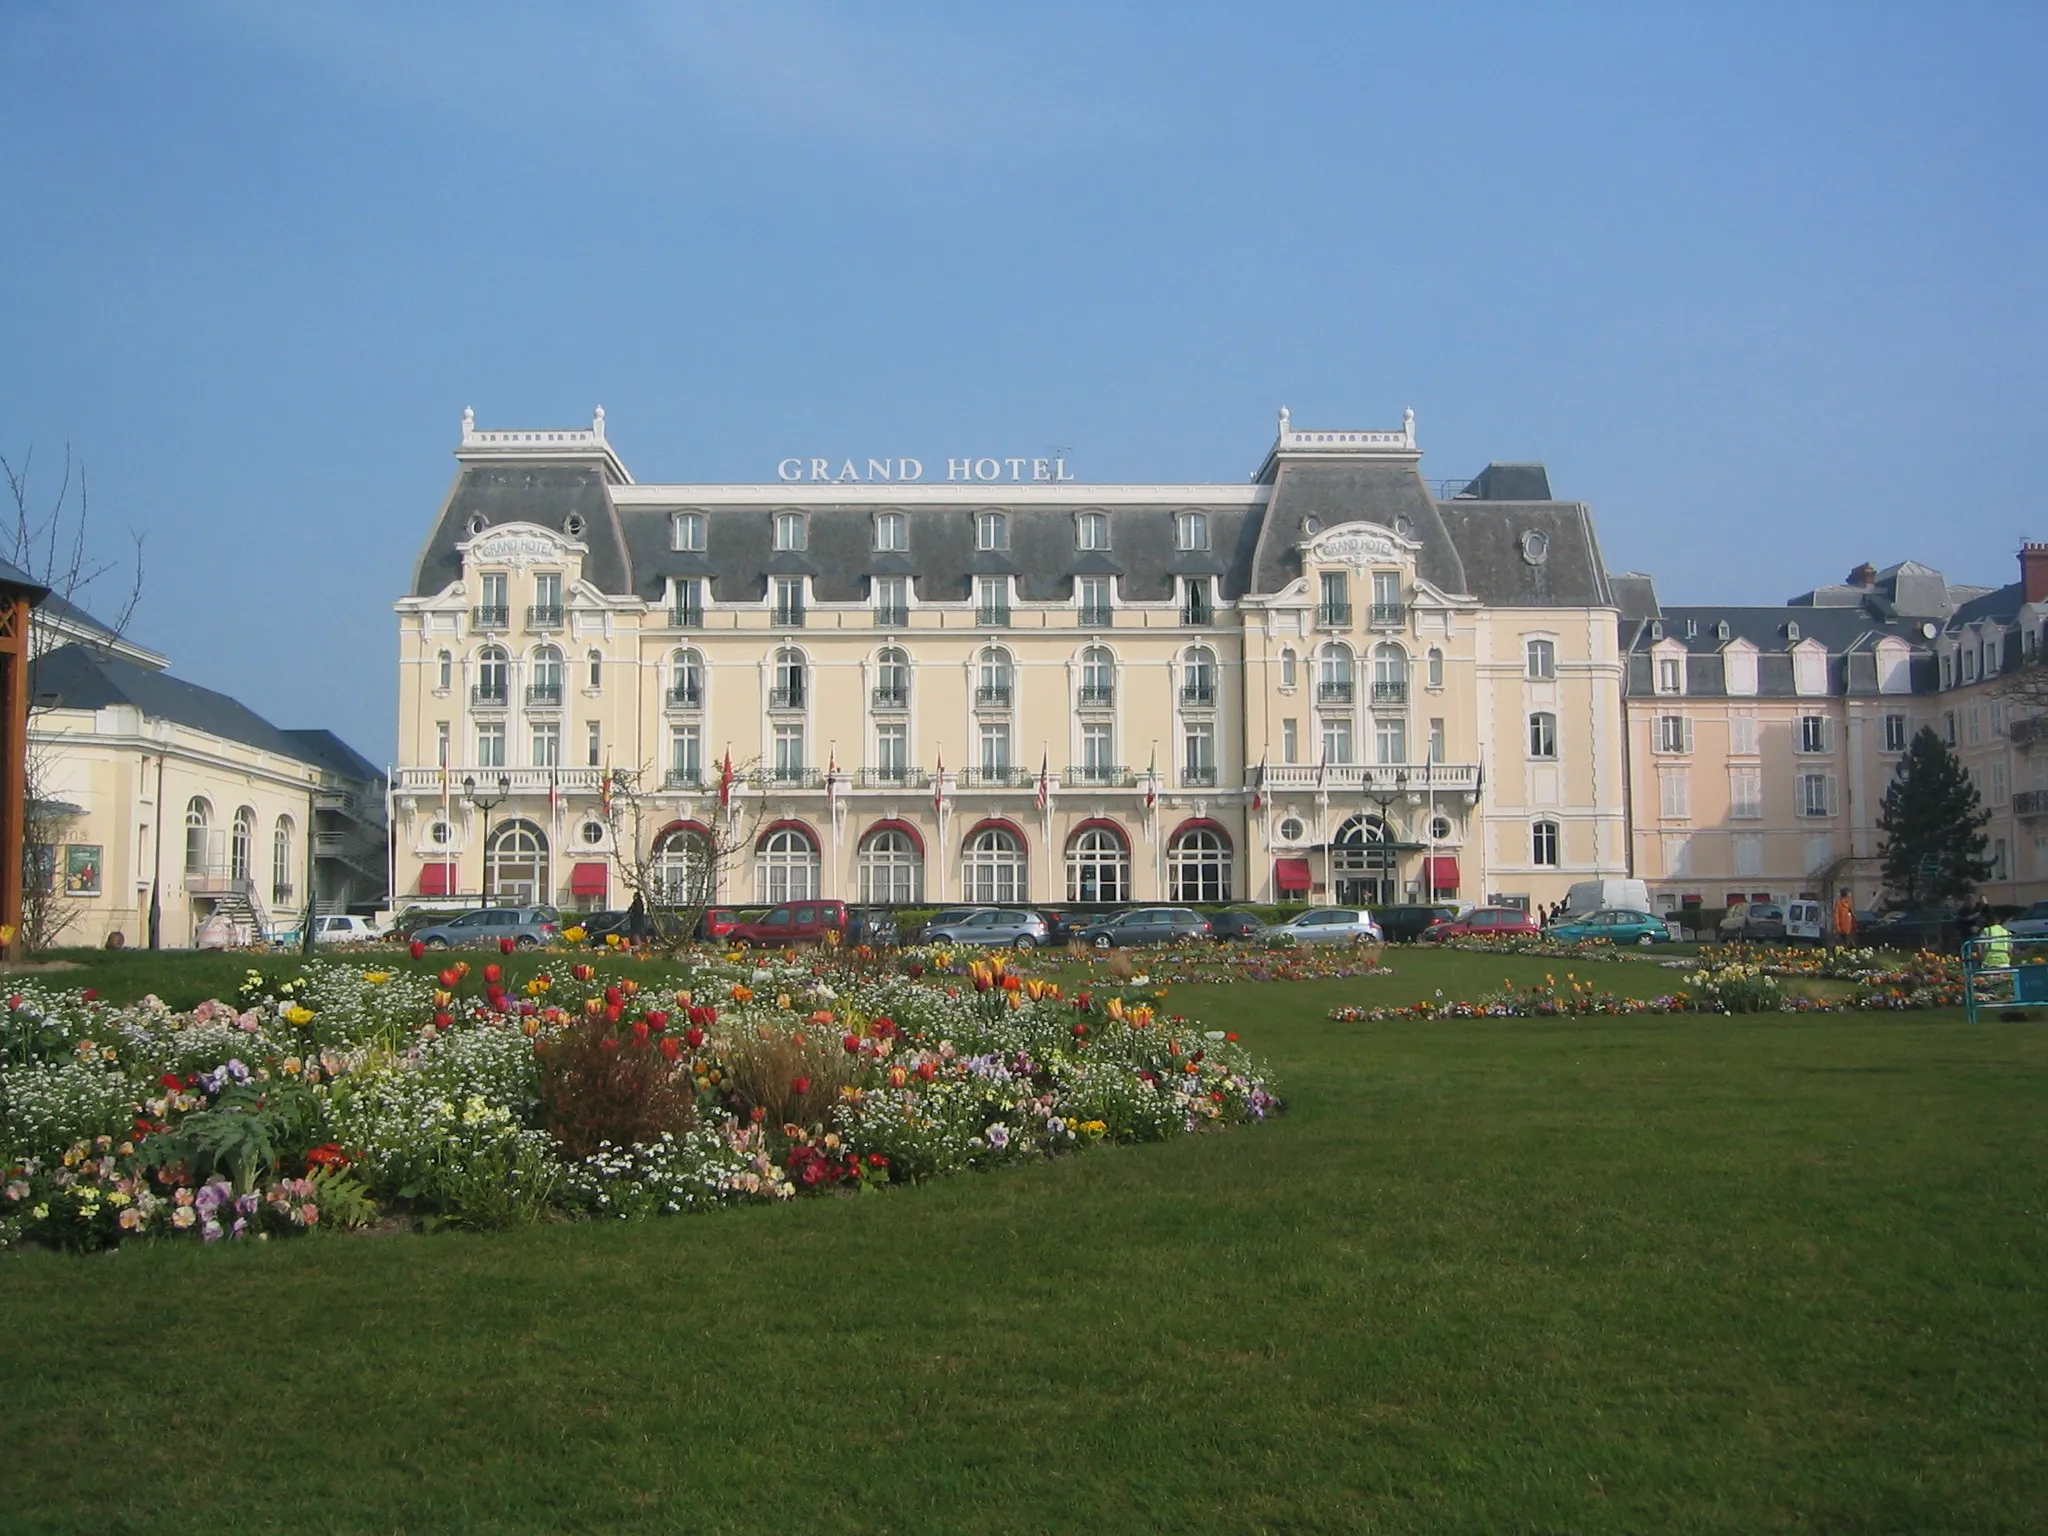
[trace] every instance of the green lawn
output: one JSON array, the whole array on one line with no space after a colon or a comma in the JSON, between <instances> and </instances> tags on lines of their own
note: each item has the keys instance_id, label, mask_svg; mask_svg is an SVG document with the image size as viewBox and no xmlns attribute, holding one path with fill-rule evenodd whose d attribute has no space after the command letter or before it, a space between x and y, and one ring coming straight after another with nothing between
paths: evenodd
<instances>
[{"instance_id":1,"label":"green lawn","mask_svg":"<svg viewBox=\"0 0 2048 1536\"><path fill-rule=\"evenodd\" d=\"M161 1244L88 1259L28 1253L0 1259L0 1400L8 1407L0 1531L1559 1531L2039 1531L2047 1504L2047 1135L2048 1035L2036 1024L1963 1025L1956 1016L1345 1026L1322 1018L1335 1002L1402 1001L1560 971L1557 964L1396 952L1391 979L1177 990L1168 1004L1237 1031L1269 1060L1292 1108L1272 1125L876 1195L617 1228L570 1225L484 1237L317 1238L233 1252ZM1661 991L1671 973L1617 963L1596 974L1624 990Z\"/></svg>"}]
</instances>

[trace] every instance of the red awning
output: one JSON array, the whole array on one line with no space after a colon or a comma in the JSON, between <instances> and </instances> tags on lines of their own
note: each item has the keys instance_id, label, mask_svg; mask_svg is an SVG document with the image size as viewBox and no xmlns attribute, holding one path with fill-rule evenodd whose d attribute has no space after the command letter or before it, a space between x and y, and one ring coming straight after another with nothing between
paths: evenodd
<instances>
[{"instance_id":1,"label":"red awning","mask_svg":"<svg viewBox=\"0 0 2048 1536\"><path fill-rule=\"evenodd\" d=\"M454 894L456 889L455 866L449 863L435 862L423 866L420 873L419 894L426 896L444 896Z\"/></svg>"},{"instance_id":2,"label":"red awning","mask_svg":"<svg viewBox=\"0 0 2048 1536\"><path fill-rule=\"evenodd\" d=\"M1438 855L1428 858L1428 871L1431 894L1441 891L1456 891L1459 885L1459 870L1457 857L1447 855Z\"/></svg>"},{"instance_id":3,"label":"red awning","mask_svg":"<svg viewBox=\"0 0 2048 1536\"><path fill-rule=\"evenodd\" d=\"M609 882L609 866L603 862L578 862L573 866L571 880L572 894L578 897L607 895Z\"/></svg>"},{"instance_id":4,"label":"red awning","mask_svg":"<svg viewBox=\"0 0 2048 1536\"><path fill-rule=\"evenodd\" d=\"M1278 858L1275 867L1275 884L1281 892L1308 892L1312 887L1313 881L1310 863L1307 858Z\"/></svg>"}]
</instances>

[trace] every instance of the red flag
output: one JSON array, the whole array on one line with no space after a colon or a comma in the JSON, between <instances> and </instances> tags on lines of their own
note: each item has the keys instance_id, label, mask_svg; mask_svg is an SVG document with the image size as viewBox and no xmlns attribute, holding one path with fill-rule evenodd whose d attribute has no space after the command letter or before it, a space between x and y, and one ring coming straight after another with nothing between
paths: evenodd
<instances>
[{"instance_id":1,"label":"red flag","mask_svg":"<svg viewBox=\"0 0 2048 1536\"><path fill-rule=\"evenodd\" d=\"M719 794L721 810L730 808L735 778L730 749L728 745L722 768Z\"/></svg>"},{"instance_id":2,"label":"red flag","mask_svg":"<svg viewBox=\"0 0 2048 1536\"><path fill-rule=\"evenodd\" d=\"M1263 786L1266 773L1266 759L1263 753L1256 773L1254 789L1251 805L1253 810L1261 810L1264 805Z\"/></svg>"},{"instance_id":3,"label":"red flag","mask_svg":"<svg viewBox=\"0 0 2048 1536\"><path fill-rule=\"evenodd\" d=\"M1148 811L1156 807L1158 796L1158 778L1156 768L1156 747L1148 767L1145 805Z\"/></svg>"}]
</instances>

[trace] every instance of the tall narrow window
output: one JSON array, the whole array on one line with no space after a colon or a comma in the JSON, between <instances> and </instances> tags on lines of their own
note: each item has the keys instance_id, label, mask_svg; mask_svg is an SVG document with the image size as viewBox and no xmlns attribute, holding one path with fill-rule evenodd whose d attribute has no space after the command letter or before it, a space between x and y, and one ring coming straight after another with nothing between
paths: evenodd
<instances>
[{"instance_id":1,"label":"tall narrow window","mask_svg":"<svg viewBox=\"0 0 2048 1536\"><path fill-rule=\"evenodd\" d=\"M875 624L882 627L899 628L907 626L909 581L904 575L874 577L872 587L875 606Z\"/></svg>"},{"instance_id":2,"label":"tall narrow window","mask_svg":"<svg viewBox=\"0 0 2048 1536\"><path fill-rule=\"evenodd\" d=\"M1529 639L1526 645L1526 676L1533 680L1550 680L1556 677L1555 645L1549 639Z\"/></svg>"},{"instance_id":3,"label":"tall narrow window","mask_svg":"<svg viewBox=\"0 0 2048 1536\"><path fill-rule=\"evenodd\" d=\"M1214 622L1213 582L1209 576L1183 577L1182 621L1191 626L1207 626Z\"/></svg>"},{"instance_id":4,"label":"tall narrow window","mask_svg":"<svg viewBox=\"0 0 2048 1536\"><path fill-rule=\"evenodd\" d=\"M550 721L533 723L531 744L532 750L531 763L533 767L553 769L559 766L561 730L559 723Z\"/></svg>"},{"instance_id":5,"label":"tall narrow window","mask_svg":"<svg viewBox=\"0 0 2048 1536\"><path fill-rule=\"evenodd\" d=\"M1108 706L1114 702L1115 686L1115 663L1111 652L1104 646L1092 646L1083 652L1082 658L1079 702L1085 706Z\"/></svg>"},{"instance_id":6,"label":"tall narrow window","mask_svg":"<svg viewBox=\"0 0 2048 1536\"><path fill-rule=\"evenodd\" d=\"M1540 819L1532 825L1532 864L1544 867L1557 867L1560 862L1560 829L1557 822Z\"/></svg>"},{"instance_id":7,"label":"tall narrow window","mask_svg":"<svg viewBox=\"0 0 2048 1536\"><path fill-rule=\"evenodd\" d=\"M876 515L874 521L874 549L884 552L904 552L907 548L907 533L904 515L899 512L881 512Z\"/></svg>"},{"instance_id":8,"label":"tall narrow window","mask_svg":"<svg viewBox=\"0 0 2048 1536\"><path fill-rule=\"evenodd\" d=\"M999 647L992 646L984 649L979 656L976 701L977 705L1002 707L1010 705L1012 698L1013 669L1010 653Z\"/></svg>"},{"instance_id":9,"label":"tall narrow window","mask_svg":"<svg viewBox=\"0 0 2048 1536\"><path fill-rule=\"evenodd\" d=\"M1282 722L1282 759L1284 764L1296 764L1299 760L1299 742L1298 721L1294 718L1284 718Z\"/></svg>"},{"instance_id":10,"label":"tall narrow window","mask_svg":"<svg viewBox=\"0 0 2048 1536\"><path fill-rule=\"evenodd\" d=\"M475 624L481 628L506 628L509 624L509 581L507 573L493 572L481 575L481 601L474 616Z\"/></svg>"},{"instance_id":11,"label":"tall narrow window","mask_svg":"<svg viewBox=\"0 0 2048 1536\"><path fill-rule=\"evenodd\" d=\"M1209 525L1206 514L1195 511L1186 511L1175 516L1176 548L1182 552L1207 550L1210 546Z\"/></svg>"},{"instance_id":12,"label":"tall narrow window","mask_svg":"<svg viewBox=\"0 0 2048 1536\"><path fill-rule=\"evenodd\" d=\"M674 727L670 735L670 756L667 777L670 787L695 787L702 783L702 744L700 727L692 725Z\"/></svg>"},{"instance_id":13,"label":"tall narrow window","mask_svg":"<svg viewBox=\"0 0 2048 1536\"><path fill-rule=\"evenodd\" d=\"M587 654L587 688L594 692L601 689L602 682L603 660L600 652L593 650Z\"/></svg>"},{"instance_id":14,"label":"tall narrow window","mask_svg":"<svg viewBox=\"0 0 2048 1536\"><path fill-rule=\"evenodd\" d=\"M1317 623L1333 627L1347 627L1351 621L1351 608L1347 574L1340 571L1325 571L1320 574Z\"/></svg>"},{"instance_id":15,"label":"tall narrow window","mask_svg":"<svg viewBox=\"0 0 2048 1536\"><path fill-rule=\"evenodd\" d=\"M1112 724L1098 721L1083 725L1081 744L1084 775L1092 782L1101 782L1109 775L1115 765Z\"/></svg>"},{"instance_id":16,"label":"tall narrow window","mask_svg":"<svg viewBox=\"0 0 2048 1536\"><path fill-rule=\"evenodd\" d=\"M1076 522L1076 538L1077 548L1084 551L1107 551L1110 547L1109 519L1106 514L1098 512L1085 512L1078 515Z\"/></svg>"},{"instance_id":17,"label":"tall narrow window","mask_svg":"<svg viewBox=\"0 0 2048 1536\"><path fill-rule=\"evenodd\" d=\"M1557 724L1555 715L1548 712L1535 712L1528 717L1528 736L1529 756L1533 759L1555 759L1557 755Z\"/></svg>"},{"instance_id":18,"label":"tall narrow window","mask_svg":"<svg viewBox=\"0 0 2048 1536\"><path fill-rule=\"evenodd\" d=\"M804 778L807 766L805 732L801 724L782 723L774 727L774 777L781 782L799 782Z\"/></svg>"},{"instance_id":19,"label":"tall narrow window","mask_svg":"<svg viewBox=\"0 0 2048 1536\"><path fill-rule=\"evenodd\" d=\"M1006 722L984 722L979 730L980 767L983 774L994 780L1006 775L1011 767L1011 743L1010 728Z\"/></svg>"},{"instance_id":20,"label":"tall narrow window","mask_svg":"<svg viewBox=\"0 0 2048 1536\"><path fill-rule=\"evenodd\" d=\"M255 839L256 813L252 807L242 806L235 815L231 847L230 876L237 881L251 881Z\"/></svg>"},{"instance_id":21,"label":"tall narrow window","mask_svg":"<svg viewBox=\"0 0 2048 1536\"><path fill-rule=\"evenodd\" d=\"M996 511L985 511L975 515L976 549L983 551L1000 551L1009 549L1008 524L1006 514Z\"/></svg>"},{"instance_id":22,"label":"tall narrow window","mask_svg":"<svg viewBox=\"0 0 2048 1536\"><path fill-rule=\"evenodd\" d=\"M908 706L910 683L910 664L907 652L897 646L886 647L877 655L875 674L876 680L873 696L873 705L879 709L900 709Z\"/></svg>"},{"instance_id":23,"label":"tall narrow window","mask_svg":"<svg viewBox=\"0 0 2048 1536\"><path fill-rule=\"evenodd\" d=\"M436 725L436 739L437 765L443 767L452 766L451 745L451 721L438 721Z\"/></svg>"},{"instance_id":24,"label":"tall narrow window","mask_svg":"<svg viewBox=\"0 0 2048 1536\"><path fill-rule=\"evenodd\" d=\"M1382 764L1398 765L1407 763L1406 719L1398 718L1380 718L1375 723L1375 736L1378 762Z\"/></svg>"},{"instance_id":25,"label":"tall narrow window","mask_svg":"<svg viewBox=\"0 0 2048 1536\"><path fill-rule=\"evenodd\" d=\"M1280 657L1280 686L1285 689L1292 689L1297 686L1298 668L1298 660L1296 652L1291 648L1282 649Z\"/></svg>"},{"instance_id":26,"label":"tall narrow window","mask_svg":"<svg viewBox=\"0 0 2048 1536\"><path fill-rule=\"evenodd\" d=\"M1657 693L1676 695L1684 693L1684 663L1681 657L1662 657L1657 659Z\"/></svg>"},{"instance_id":27,"label":"tall narrow window","mask_svg":"<svg viewBox=\"0 0 2048 1536\"><path fill-rule=\"evenodd\" d=\"M473 692L473 703L487 705L503 705L508 701L510 666L509 655L503 648L493 645L484 648L478 655L478 683Z\"/></svg>"},{"instance_id":28,"label":"tall narrow window","mask_svg":"<svg viewBox=\"0 0 2048 1536\"><path fill-rule=\"evenodd\" d=\"M805 623L804 577L778 576L773 579L773 622L780 626L801 626Z\"/></svg>"},{"instance_id":29,"label":"tall narrow window","mask_svg":"<svg viewBox=\"0 0 2048 1536\"><path fill-rule=\"evenodd\" d=\"M673 628L699 628L704 624L704 581L692 578L682 578L674 581L670 623Z\"/></svg>"},{"instance_id":30,"label":"tall narrow window","mask_svg":"<svg viewBox=\"0 0 2048 1536\"><path fill-rule=\"evenodd\" d=\"M775 514L773 522L773 548L779 552L804 551L807 547L807 534L806 519L803 514L795 512L782 512Z\"/></svg>"},{"instance_id":31,"label":"tall narrow window","mask_svg":"<svg viewBox=\"0 0 2048 1536\"><path fill-rule=\"evenodd\" d=\"M529 625L538 626L558 626L562 622L563 608L563 592L562 575L558 572L537 572L535 576L535 603L528 616Z\"/></svg>"},{"instance_id":32,"label":"tall narrow window","mask_svg":"<svg viewBox=\"0 0 2048 1536\"><path fill-rule=\"evenodd\" d=\"M1405 621L1405 606L1401 597L1401 577L1398 571L1377 571L1372 574L1373 594L1370 622L1376 626L1398 625Z\"/></svg>"},{"instance_id":33,"label":"tall narrow window","mask_svg":"<svg viewBox=\"0 0 2048 1536\"><path fill-rule=\"evenodd\" d=\"M1002 576L982 575L975 578L978 623L985 626L1006 626L1010 620L1008 585L1008 579Z\"/></svg>"},{"instance_id":34,"label":"tall narrow window","mask_svg":"<svg viewBox=\"0 0 2048 1536\"><path fill-rule=\"evenodd\" d=\"M702 552L705 548L705 519L701 513L677 513L672 520L672 549L681 552Z\"/></svg>"},{"instance_id":35,"label":"tall narrow window","mask_svg":"<svg viewBox=\"0 0 2048 1536\"><path fill-rule=\"evenodd\" d=\"M1215 704L1217 671L1215 653L1206 647L1195 647L1186 654L1183 666L1181 702L1184 707L1209 707Z\"/></svg>"},{"instance_id":36,"label":"tall narrow window","mask_svg":"<svg viewBox=\"0 0 2048 1536\"><path fill-rule=\"evenodd\" d=\"M437 688L444 693L452 686L452 674L453 660L451 652L445 649L439 652L437 660Z\"/></svg>"},{"instance_id":37,"label":"tall narrow window","mask_svg":"<svg viewBox=\"0 0 2048 1536\"><path fill-rule=\"evenodd\" d=\"M1432 647L1427 653L1427 686L1432 690L1441 689L1444 685L1444 653L1440 648Z\"/></svg>"},{"instance_id":38,"label":"tall narrow window","mask_svg":"<svg viewBox=\"0 0 2048 1536\"><path fill-rule=\"evenodd\" d=\"M667 702L671 707L687 709L702 708L704 701L704 666L702 654L694 649L684 648L672 653L670 687ZM786 707L802 707L801 669L799 665L796 700Z\"/></svg>"},{"instance_id":39,"label":"tall narrow window","mask_svg":"<svg viewBox=\"0 0 2048 1536\"><path fill-rule=\"evenodd\" d=\"M807 699L807 670L803 654L791 648L785 648L776 654L772 677L770 707L780 709L800 709L805 707Z\"/></svg>"},{"instance_id":40,"label":"tall narrow window","mask_svg":"<svg viewBox=\"0 0 2048 1536\"><path fill-rule=\"evenodd\" d=\"M1429 746L1429 761L1433 764L1440 764L1446 762L1446 721L1441 718L1431 718L1430 723Z\"/></svg>"},{"instance_id":41,"label":"tall narrow window","mask_svg":"<svg viewBox=\"0 0 2048 1536\"><path fill-rule=\"evenodd\" d=\"M1325 718L1323 723L1322 742L1324 763L1336 765L1346 765L1352 763L1352 722L1347 718Z\"/></svg>"},{"instance_id":42,"label":"tall narrow window","mask_svg":"<svg viewBox=\"0 0 2048 1536\"><path fill-rule=\"evenodd\" d=\"M1080 623L1086 627L1106 627L1112 623L1112 582L1109 576L1083 576L1076 579L1076 595L1080 612Z\"/></svg>"},{"instance_id":43,"label":"tall narrow window","mask_svg":"<svg viewBox=\"0 0 2048 1536\"><path fill-rule=\"evenodd\" d=\"M587 724L586 735L586 766L593 768L602 767L602 730L600 722L590 720Z\"/></svg>"},{"instance_id":44,"label":"tall narrow window","mask_svg":"<svg viewBox=\"0 0 2048 1536\"><path fill-rule=\"evenodd\" d=\"M1321 656L1318 689L1318 701L1323 704L1346 705L1353 701L1353 657L1349 647L1341 644L1333 644L1325 648Z\"/></svg>"},{"instance_id":45,"label":"tall narrow window","mask_svg":"<svg viewBox=\"0 0 2048 1536\"><path fill-rule=\"evenodd\" d=\"M1184 729L1183 746L1183 783L1192 786L1213 785L1216 781L1216 749L1214 725L1208 722L1189 723Z\"/></svg>"},{"instance_id":46,"label":"tall narrow window","mask_svg":"<svg viewBox=\"0 0 2048 1536\"><path fill-rule=\"evenodd\" d=\"M501 768L506 765L506 733L504 724L495 722L478 725L477 730L477 767Z\"/></svg>"},{"instance_id":47,"label":"tall narrow window","mask_svg":"<svg viewBox=\"0 0 2048 1536\"><path fill-rule=\"evenodd\" d=\"M188 803L185 821L186 831L186 854L185 867L188 874L204 875L208 873L211 859L210 834L211 805L204 797L194 797Z\"/></svg>"},{"instance_id":48,"label":"tall narrow window","mask_svg":"<svg viewBox=\"0 0 2048 1536\"><path fill-rule=\"evenodd\" d=\"M563 660L561 652L553 646L542 646L535 651L532 662L532 677L527 689L527 703L531 706L552 706L561 704L563 693Z\"/></svg>"},{"instance_id":49,"label":"tall narrow window","mask_svg":"<svg viewBox=\"0 0 2048 1536\"><path fill-rule=\"evenodd\" d=\"M908 727L899 721L878 724L876 728L876 744L875 767L879 778L885 783L900 783L905 779L909 766Z\"/></svg>"},{"instance_id":50,"label":"tall narrow window","mask_svg":"<svg viewBox=\"0 0 2048 1536\"><path fill-rule=\"evenodd\" d=\"M272 904L279 906L290 903L294 898L294 824L290 816L280 816L275 823L273 837Z\"/></svg>"}]
</instances>

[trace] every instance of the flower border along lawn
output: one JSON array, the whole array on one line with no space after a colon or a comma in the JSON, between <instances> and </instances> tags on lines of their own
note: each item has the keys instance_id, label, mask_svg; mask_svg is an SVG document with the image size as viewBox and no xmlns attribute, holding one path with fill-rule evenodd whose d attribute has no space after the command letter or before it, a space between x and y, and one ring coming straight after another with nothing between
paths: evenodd
<instances>
[{"instance_id":1,"label":"flower border along lawn","mask_svg":"<svg viewBox=\"0 0 2048 1536\"><path fill-rule=\"evenodd\" d=\"M238 1249L146 1244L106 1256L12 1255L0 1262L0 1368L12 1413L0 1480L0 1527L28 1530L1423 1530L2035 1530L2048 1497L2038 1365L2048 1341L2042 1099L2048 1040L2034 1025L1962 1026L1952 1014L1339 1024L1322 1016L1339 1003L1420 1000L1439 979L1395 951L1393 979L1175 989L1172 1007L1243 1034L1288 1088L1291 1112L1252 1134L1184 1138L860 1197L721 1211L690 1220L386 1240L323 1237ZM1484 956L1472 987L1519 974Z\"/></svg>"}]
</instances>

